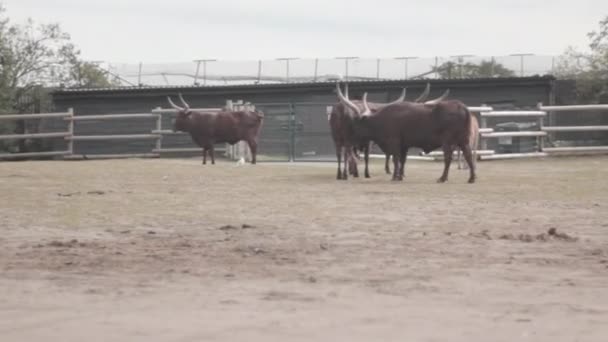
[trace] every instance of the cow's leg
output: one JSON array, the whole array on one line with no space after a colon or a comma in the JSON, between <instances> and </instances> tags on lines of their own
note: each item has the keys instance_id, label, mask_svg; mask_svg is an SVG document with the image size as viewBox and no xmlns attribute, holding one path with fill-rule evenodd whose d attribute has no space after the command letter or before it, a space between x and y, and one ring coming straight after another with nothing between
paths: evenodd
<instances>
[{"instance_id":1,"label":"cow's leg","mask_svg":"<svg viewBox=\"0 0 608 342\"><path fill-rule=\"evenodd\" d=\"M254 140L251 140L247 141L251 154L251 164L256 164L257 148L257 142Z\"/></svg>"},{"instance_id":2,"label":"cow's leg","mask_svg":"<svg viewBox=\"0 0 608 342\"><path fill-rule=\"evenodd\" d=\"M390 168L389 164L391 155L389 154L385 154L385 173L387 174L391 174Z\"/></svg>"},{"instance_id":3,"label":"cow's leg","mask_svg":"<svg viewBox=\"0 0 608 342\"><path fill-rule=\"evenodd\" d=\"M467 162L466 164L466 159L465 162L462 163L462 169L465 170L469 169ZM473 151L471 148L473 162L474 162L475 156ZM462 153L463 155L464 157L464 152ZM460 163L460 159L459 157L459 161ZM463 150L458 150L461 151Z\"/></svg>"},{"instance_id":4,"label":"cow's leg","mask_svg":"<svg viewBox=\"0 0 608 342\"><path fill-rule=\"evenodd\" d=\"M404 172L405 164L407 159L407 155L409 148L410 147L402 147L401 150L400 165L401 163L400 175L403 180L404 177Z\"/></svg>"},{"instance_id":5,"label":"cow's leg","mask_svg":"<svg viewBox=\"0 0 608 342\"><path fill-rule=\"evenodd\" d=\"M364 148L364 152L365 170L365 178L370 178L369 169L369 144Z\"/></svg>"},{"instance_id":6,"label":"cow's leg","mask_svg":"<svg viewBox=\"0 0 608 342\"><path fill-rule=\"evenodd\" d=\"M476 178L475 165L473 161L472 153L470 145L466 144L461 146L465 160L469 167L470 176L469 177L468 183L474 183Z\"/></svg>"},{"instance_id":7,"label":"cow's leg","mask_svg":"<svg viewBox=\"0 0 608 342\"><path fill-rule=\"evenodd\" d=\"M401 157L399 149L390 154L393 156L393 165L394 167L392 180L395 181L401 181L402 179L400 175L401 175L400 166Z\"/></svg>"},{"instance_id":8,"label":"cow's leg","mask_svg":"<svg viewBox=\"0 0 608 342\"><path fill-rule=\"evenodd\" d=\"M202 164L205 165L206 165L207 155L207 149L205 148L203 148L203 160Z\"/></svg>"},{"instance_id":9,"label":"cow's leg","mask_svg":"<svg viewBox=\"0 0 608 342\"><path fill-rule=\"evenodd\" d=\"M336 146L336 153L338 166L337 170L337 174L336 178L337 180L341 180L342 179L341 174L341 154L342 156L341 150L342 148L337 145Z\"/></svg>"},{"instance_id":10,"label":"cow's leg","mask_svg":"<svg viewBox=\"0 0 608 342\"><path fill-rule=\"evenodd\" d=\"M212 144L209 149L209 151L211 159L212 165L215 165L214 152L214 147Z\"/></svg>"},{"instance_id":11,"label":"cow's leg","mask_svg":"<svg viewBox=\"0 0 608 342\"><path fill-rule=\"evenodd\" d=\"M348 178L347 170L349 165L348 162L349 164L350 152L349 147L343 146L342 148L343 154L344 166L342 172L342 180L347 180Z\"/></svg>"},{"instance_id":12,"label":"cow's leg","mask_svg":"<svg viewBox=\"0 0 608 342\"><path fill-rule=\"evenodd\" d=\"M438 180L439 183L443 183L443 182L447 181L448 177L449 169L452 159L453 151L453 146L450 144L444 144L443 146L444 158L444 170L442 175Z\"/></svg>"},{"instance_id":13,"label":"cow's leg","mask_svg":"<svg viewBox=\"0 0 608 342\"><path fill-rule=\"evenodd\" d=\"M352 152L349 165L351 169L353 177L357 178L359 177L358 170L358 166L357 161L358 157L356 153L355 154L356 149L354 148L351 150Z\"/></svg>"}]
</instances>

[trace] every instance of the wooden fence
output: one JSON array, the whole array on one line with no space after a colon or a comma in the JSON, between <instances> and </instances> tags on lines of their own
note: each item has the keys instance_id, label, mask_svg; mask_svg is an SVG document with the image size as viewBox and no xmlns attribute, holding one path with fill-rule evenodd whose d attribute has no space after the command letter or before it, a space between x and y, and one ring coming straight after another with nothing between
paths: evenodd
<instances>
[{"instance_id":1,"label":"wooden fence","mask_svg":"<svg viewBox=\"0 0 608 342\"><path fill-rule=\"evenodd\" d=\"M72 153L63 157L66 159L102 159L125 158L154 157L160 156L152 150L152 153L136 154L92 154L82 155L73 153L74 149L74 143L80 141L105 141L128 140L141 140L143 139L160 140L160 135L152 132L152 133L131 134L94 135L72 135L67 137ZM159 114L142 113L137 114L118 114L96 115L72 116L68 118L71 131L74 132L74 123L80 121L101 120L99 121L129 119L154 119L158 122L160 118Z\"/></svg>"},{"instance_id":2,"label":"wooden fence","mask_svg":"<svg viewBox=\"0 0 608 342\"><path fill-rule=\"evenodd\" d=\"M40 139L51 138L61 138L70 139L73 136L74 128L72 119L74 118L74 113L72 109L70 109L66 112L49 113L27 114L14 114L0 115L0 120L5 121L9 121L38 119L59 118L70 120L66 131L60 132L34 133L0 135L0 140ZM67 150L54 151L34 152L8 153L0 153L0 159L30 158L43 157L65 156L73 154L73 145L70 140L69 141Z\"/></svg>"},{"instance_id":3,"label":"wooden fence","mask_svg":"<svg viewBox=\"0 0 608 342\"><path fill-rule=\"evenodd\" d=\"M67 141L67 149L55 151L15 153L1 153L0 159L47 157L61 156L65 159L81 159L159 157L166 153L193 152L201 151L200 147L176 148L164 148L162 142L163 136L186 134L162 128L163 115L176 113L176 109L156 108L149 113L93 115L75 116L72 108L65 112L53 113L0 115L0 120L19 120L61 118L67 122L66 131L56 132L13 134L0 135L0 140L63 138ZM544 120L548 113L556 114L569 112L602 111L608 115L608 105L546 106L538 103L537 110L527 111L494 111L491 106L468 107L471 112L480 114L480 148L477 153L480 160L486 160L543 157L553 155L589 153L608 153L608 146L545 147L547 137L556 132L583 132L608 131L608 125L600 126L544 126ZM120 120L123 119L155 119L156 125L152 131L135 134L86 135L76 135L74 128L75 122L93 120ZM85 155L74 153L74 145L80 141L142 140L143 139L155 140L155 146L149 153L129 154L107 154ZM497 153L497 151L488 149L488 141L492 139L517 138L520 137L531 137L537 139L537 151L522 153ZM538 121L538 130L497 132L495 128L488 127L488 118L531 118ZM246 144L240 143L235 145L217 149L233 160L250 157ZM252 109L256 108L248 103L227 101L226 108L233 109ZM434 151L427 155L411 157L422 160L436 160L442 158L442 151ZM197 108L192 110L212 112L221 110L223 108ZM377 158L384 158L384 155L371 155Z\"/></svg>"}]
</instances>

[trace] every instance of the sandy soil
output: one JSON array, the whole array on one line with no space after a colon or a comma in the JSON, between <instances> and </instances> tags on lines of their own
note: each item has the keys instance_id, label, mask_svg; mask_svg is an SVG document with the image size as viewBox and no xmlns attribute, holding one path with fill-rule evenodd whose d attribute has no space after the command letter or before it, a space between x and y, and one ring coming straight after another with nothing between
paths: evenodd
<instances>
[{"instance_id":1,"label":"sandy soil","mask_svg":"<svg viewBox=\"0 0 608 342\"><path fill-rule=\"evenodd\" d=\"M479 163L478 184L466 185L467 173L453 169L448 184L435 184L442 167L440 163L408 162L405 182L395 183L382 173L382 163L374 165L371 180L336 181L334 165L261 164L251 167L225 163L203 167L198 160L145 160L0 163L0 341L439 341L607 341L608 333L608 157Z\"/></svg>"}]
</instances>

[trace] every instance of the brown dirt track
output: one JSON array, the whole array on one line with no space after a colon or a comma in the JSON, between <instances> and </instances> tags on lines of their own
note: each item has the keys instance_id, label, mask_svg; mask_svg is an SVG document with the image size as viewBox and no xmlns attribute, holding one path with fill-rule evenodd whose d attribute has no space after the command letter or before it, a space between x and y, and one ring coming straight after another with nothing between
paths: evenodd
<instances>
[{"instance_id":1,"label":"brown dirt track","mask_svg":"<svg viewBox=\"0 0 608 342\"><path fill-rule=\"evenodd\" d=\"M371 180L336 181L334 165L263 164L238 167L231 163L202 167L199 159L0 163L0 341L485 341L608 341L608 157L578 158L479 163L478 184L466 185L467 173L453 169L448 184L435 184L442 167L440 163L408 162L404 183L390 182L379 163L373 166Z\"/></svg>"}]
</instances>

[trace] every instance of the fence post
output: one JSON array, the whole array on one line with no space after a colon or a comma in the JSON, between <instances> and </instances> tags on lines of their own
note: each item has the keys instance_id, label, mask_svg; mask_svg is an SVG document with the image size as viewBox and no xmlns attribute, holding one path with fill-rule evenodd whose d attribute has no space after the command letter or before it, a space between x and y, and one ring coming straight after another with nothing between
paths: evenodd
<instances>
[{"instance_id":1,"label":"fence post","mask_svg":"<svg viewBox=\"0 0 608 342\"><path fill-rule=\"evenodd\" d=\"M487 119L488 118L484 117L483 112L480 112L480 124L481 128L487 128ZM487 150L487 139L484 139L480 137L481 143L481 149L483 150ZM484 107L488 106L485 104L480 105L483 107Z\"/></svg>"},{"instance_id":2,"label":"fence post","mask_svg":"<svg viewBox=\"0 0 608 342\"><path fill-rule=\"evenodd\" d=\"M544 141L545 137L541 136L539 136L538 139L538 146L539 152L542 152L544 148ZM544 118L545 117L541 116L538 118L539 130L542 131L543 131L544 121L543 123ZM542 102L539 102L537 105L537 109L540 111L542 106Z\"/></svg>"},{"instance_id":3,"label":"fence post","mask_svg":"<svg viewBox=\"0 0 608 342\"><path fill-rule=\"evenodd\" d=\"M251 161L252 161L252 152L249 146L246 142L243 142L243 148L245 152L245 156L246 160ZM255 106L250 103L251 102L246 102L244 108L244 109L246 112L250 112L255 111Z\"/></svg>"},{"instance_id":4,"label":"fence post","mask_svg":"<svg viewBox=\"0 0 608 342\"><path fill-rule=\"evenodd\" d=\"M73 155L74 151L74 142L73 138L74 134L74 112L73 108L68 108L69 118L68 131L70 135L69 134L68 146L69 156Z\"/></svg>"},{"instance_id":5,"label":"fence post","mask_svg":"<svg viewBox=\"0 0 608 342\"><path fill-rule=\"evenodd\" d=\"M157 116L156 127L156 129L159 135L156 142L156 150L159 151L162 149L162 133L160 133L162 130L162 113L159 112ZM160 107L155 108L159 111L163 108Z\"/></svg>"},{"instance_id":6,"label":"fence post","mask_svg":"<svg viewBox=\"0 0 608 342\"><path fill-rule=\"evenodd\" d=\"M245 142L241 141L240 141L235 144L236 149L234 158L235 160L239 160L242 158L247 159L247 148ZM234 108L235 111L242 111L246 110L247 105L244 105L244 101L242 100L238 100L235 107Z\"/></svg>"},{"instance_id":7,"label":"fence post","mask_svg":"<svg viewBox=\"0 0 608 342\"><path fill-rule=\"evenodd\" d=\"M289 144L289 161L294 163L295 159L296 149L295 143L296 145L296 135L297 127L295 110L295 106L293 102L290 102L289 105L290 116L289 125L289 130L290 134L289 139L290 139Z\"/></svg>"}]
</instances>

